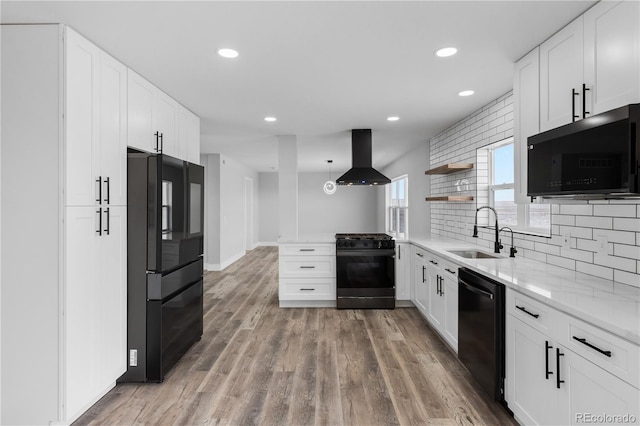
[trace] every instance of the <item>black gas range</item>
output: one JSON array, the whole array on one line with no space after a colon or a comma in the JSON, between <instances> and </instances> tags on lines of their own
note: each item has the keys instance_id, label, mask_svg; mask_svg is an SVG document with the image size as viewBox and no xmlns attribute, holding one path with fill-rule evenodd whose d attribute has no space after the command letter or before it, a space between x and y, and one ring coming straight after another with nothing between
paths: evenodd
<instances>
[{"instance_id":1,"label":"black gas range","mask_svg":"<svg viewBox=\"0 0 640 426\"><path fill-rule=\"evenodd\" d=\"M395 309L395 241L390 235L379 233L370 234L336 234L337 309Z\"/></svg>"}]
</instances>

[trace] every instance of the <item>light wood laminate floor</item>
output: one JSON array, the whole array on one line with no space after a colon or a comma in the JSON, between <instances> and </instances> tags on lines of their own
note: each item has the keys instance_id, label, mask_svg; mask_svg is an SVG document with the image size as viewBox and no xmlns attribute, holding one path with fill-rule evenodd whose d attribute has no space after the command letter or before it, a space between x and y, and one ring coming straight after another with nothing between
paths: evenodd
<instances>
[{"instance_id":1,"label":"light wood laminate floor","mask_svg":"<svg viewBox=\"0 0 640 426\"><path fill-rule=\"evenodd\" d=\"M503 408L481 391L467 371L413 307L390 310L280 309L278 305L278 253L276 247L262 247L249 252L245 257L222 272L205 273L204 334L167 376L163 384L119 384L74 424L144 424L189 425L193 424L270 425L390 425L516 424Z\"/></svg>"}]
</instances>

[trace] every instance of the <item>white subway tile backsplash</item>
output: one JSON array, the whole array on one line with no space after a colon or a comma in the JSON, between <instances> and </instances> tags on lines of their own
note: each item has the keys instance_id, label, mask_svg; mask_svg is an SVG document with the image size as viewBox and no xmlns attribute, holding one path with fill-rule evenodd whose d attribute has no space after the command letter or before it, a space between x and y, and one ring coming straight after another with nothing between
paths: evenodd
<instances>
[{"instance_id":1,"label":"white subway tile backsplash","mask_svg":"<svg viewBox=\"0 0 640 426\"><path fill-rule=\"evenodd\" d=\"M552 222L551 227L552 239L540 236L516 234L514 244L518 249L517 257L524 257L626 284L640 287L640 201L618 200L553 200L551 206ZM432 233L480 245L492 251L494 235L491 229L480 229L480 239L471 238L476 206L488 204L487 195L478 195L476 191L487 187L486 159L477 159L477 149L495 141L501 140L513 135L513 95L509 92L478 110L430 140L430 157L427 161L431 168L450 162L474 162L474 170L450 176L432 176L427 184L431 195L469 194L475 196L475 201L470 203L430 203ZM469 180L470 191L459 191L455 184L462 178ZM599 253L597 239L601 236L607 239L607 254ZM488 212L484 211L479 215L479 224L492 223L492 217L487 220ZM564 248L562 237L568 232L571 236L571 248ZM507 251L510 244L510 235L500 235Z\"/></svg>"},{"instance_id":2,"label":"white subway tile backsplash","mask_svg":"<svg viewBox=\"0 0 640 426\"><path fill-rule=\"evenodd\" d=\"M610 204L608 205L594 205L594 215L599 216L624 217L637 217L637 206L633 205L621 204Z\"/></svg>"}]
</instances>

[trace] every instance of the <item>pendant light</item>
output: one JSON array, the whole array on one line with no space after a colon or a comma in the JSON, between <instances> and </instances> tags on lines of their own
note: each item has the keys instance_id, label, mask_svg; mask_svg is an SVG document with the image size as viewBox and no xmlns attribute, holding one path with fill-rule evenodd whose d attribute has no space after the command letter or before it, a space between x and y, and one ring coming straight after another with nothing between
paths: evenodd
<instances>
[{"instance_id":1,"label":"pendant light","mask_svg":"<svg viewBox=\"0 0 640 426\"><path fill-rule=\"evenodd\" d=\"M324 183L323 189L325 193L325 194L330 195L334 194L336 191L337 187L336 182L332 180L331 166L333 161L334 160L327 160L328 165L329 163L330 173L330 179Z\"/></svg>"}]
</instances>

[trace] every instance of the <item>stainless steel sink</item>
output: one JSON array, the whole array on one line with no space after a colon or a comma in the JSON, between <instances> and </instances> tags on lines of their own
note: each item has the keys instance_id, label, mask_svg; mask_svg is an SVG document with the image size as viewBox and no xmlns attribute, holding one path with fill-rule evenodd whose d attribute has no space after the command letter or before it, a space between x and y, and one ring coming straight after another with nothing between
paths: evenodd
<instances>
[{"instance_id":1,"label":"stainless steel sink","mask_svg":"<svg viewBox=\"0 0 640 426\"><path fill-rule=\"evenodd\" d=\"M447 250L453 254L464 258L483 259L496 259L502 257L474 249L466 249L464 250Z\"/></svg>"}]
</instances>

